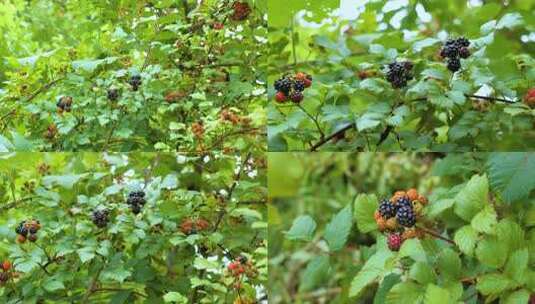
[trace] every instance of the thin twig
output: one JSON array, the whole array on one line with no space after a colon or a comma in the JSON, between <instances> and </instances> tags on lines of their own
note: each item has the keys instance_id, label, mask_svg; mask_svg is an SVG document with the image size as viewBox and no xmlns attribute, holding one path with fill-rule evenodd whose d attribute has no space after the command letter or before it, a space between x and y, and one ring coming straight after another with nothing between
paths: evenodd
<instances>
[{"instance_id":1,"label":"thin twig","mask_svg":"<svg viewBox=\"0 0 535 304\"><path fill-rule=\"evenodd\" d=\"M318 120L304 109L300 104L296 104L296 106L304 112L315 124L317 129L320 134L320 139L322 139L325 137L324 133L319 124Z\"/></svg>"},{"instance_id":2,"label":"thin twig","mask_svg":"<svg viewBox=\"0 0 535 304\"><path fill-rule=\"evenodd\" d=\"M355 125L352 123L347 124L347 125L336 131L330 135L322 139L311 147L310 151L313 152L318 150L316 149L318 149L326 143L338 136L345 133L348 130L354 128Z\"/></svg>"},{"instance_id":3,"label":"thin twig","mask_svg":"<svg viewBox=\"0 0 535 304\"><path fill-rule=\"evenodd\" d=\"M434 231L421 226L417 226L417 227L426 233L434 237L442 240L454 245L456 245L454 241L446 237L445 237Z\"/></svg>"}]
</instances>

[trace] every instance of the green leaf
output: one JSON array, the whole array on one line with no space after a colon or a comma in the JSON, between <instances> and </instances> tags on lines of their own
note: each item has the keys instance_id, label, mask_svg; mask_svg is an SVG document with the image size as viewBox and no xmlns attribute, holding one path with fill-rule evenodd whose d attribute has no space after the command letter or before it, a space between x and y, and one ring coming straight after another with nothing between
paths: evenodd
<instances>
[{"instance_id":1,"label":"green leaf","mask_svg":"<svg viewBox=\"0 0 535 304\"><path fill-rule=\"evenodd\" d=\"M530 298L530 294L527 290L523 289L521 289L513 292L507 296L506 296L504 301L502 302L505 304L520 304L529 303Z\"/></svg>"},{"instance_id":2,"label":"green leaf","mask_svg":"<svg viewBox=\"0 0 535 304\"><path fill-rule=\"evenodd\" d=\"M522 153L512 152L510 153L492 153L488 160L489 174L489 178L491 186L502 194L503 199L507 202L512 202L526 198L535 187L535 178L532 177L532 173L535 172L535 153Z\"/></svg>"},{"instance_id":3,"label":"green leaf","mask_svg":"<svg viewBox=\"0 0 535 304\"><path fill-rule=\"evenodd\" d=\"M311 240L314 232L316 228L316 223L309 215L303 215L296 218L293 222L292 226L289 231L286 232L286 238L293 240L302 240L306 241Z\"/></svg>"},{"instance_id":4,"label":"green leaf","mask_svg":"<svg viewBox=\"0 0 535 304\"><path fill-rule=\"evenodd\" d=\"M457 245L462 252L469 256L472 256L474 248L476 244L477 238L477 233L471 225L466 225L461 228L455 233L454 240Z\"/></svg>"},{"instance_id":5,"label":"green leaf","mask_svg":"<svg viewBox=\"0 0 535 304\"><path fill-rule=\"evenodd\" d=\"M458 253L449 248L446 248L440 252L437 262L438 268L441 275L446 277L447 280L456 280L461 276L462 268L461 260Z\"/></svg>"},{"instance_id":6,"label":"green leaf","mask_svg":"<svg viewBox=\"0 0 535 304\"><path fill-rule=\"evenodd\" d=\"M503 16L498 22L497 26L496 27L497 29L501 29L506 28L511 29L515 27L523 24L523 20L521 15L518 13L508 13Z\"/></svg>"},{"instance_id":7,"label":"green leaf","mask_svg":"<svg viewBox=\"0 0 535 304\"><path fill-rule=\"evenodd\" d=\"M497 234L498 240L502 247L505 248L506 252L510 253L523 248L526 247L525 237L525 233L521 227L517 223L512 220L508 219L504 219L499 222L496 227Z\"/></svg>"},{"instance_id":8,"label":"green leaf","mask_svg":"<svg viewBox=\"0 0 535 304\"><path fill-rule=\"evenodd\" d=\"M471 226L477 231L483 233L492 234L495 226L497 223L497 215L495 209L490 205L486 205L483 210L478 213L471 221Z\"/></svg>"},{"instance_id":9,"label":"green leaf","mask_svg":"<svg viewBox=\"0 0 535 304\"><path fill-rule=\"evenodd\" d=\"M188 301L188 299L184 296L181 294L177 292L167 292L163 297L165 303L187 303Z\"/></svg>"},{"instance_id":10,"label":"green leaf","mask_svg":"<svg viewBox=\"0 0 535 304\"><path fill-rule=\"evenodd\" d=\"M82 178L88 175L86 174L69 174L65 175L55 175L45 176L42 181L45 186L50 187L57 184L58 185L62 187L67 189L71 189L75 183L76 183Z\"/></svg>"},{"instance_id":11,"label":"green leaf","mask_svg":"<svg viewBox=\"0 0 535 304\"><path fill-rule=\"evenodd\" d=\"M500 274L488 274L479 277L477 281L476 287L479 292L484 295L489 295L493 294L498 295L504 291L510 288L511 282L508 278Z\"/></svg>"},{"instance_id":12,"label":"green leaf","mask_svg":"<svg viewBox=\"0 0 535 304\"><path fill-rule=\"evenodd\" d=\"M427 256L425 251L421 244L420 240L418 239L409 239L404 242L403 243L399 251L399 257L409 257L413 259L415 261L423 262L427 262Z\"/></svg>"},{"instance_id":13,"label":"green leaf","mask_svg":"<svg viewBox=\"0 0 535 304\"><path fill-rule=\"evenodd\" d=\"M367 286L379 278L384 271L386 262L393 256L392 252L386 250L377 251L373 256L368 259L363 267L359 272L353 279L351 283L349 292L349 296L352 297L359 295L362 290Z\"/></svg>"},{"instance_id":14,"label":"green leaf","mask_svg":"<svg viewBox=\"0 0 535 304\"><path fill-rule=\"evenodd\" d=\"M328 244L331 251L335 251L339 250L343 248L347 240L350 230L352 226L352 213L351 204L349 204L335 215L328 224L324 233L324 237Z\"/></svg>"},{"instance_id":15,"label":"green leaf","mask_svg":"<svg viewBox=\"0 0 535 304\"><path fill-rule=\"evenodd\" d=\"M528 265L528 259L529 257L527 249L524 249L515 251L510 257L505 267L504 273L511 279L515 281L520 284L523 284L525 279L525 271Z\"/></svg>"},{"instance_id":16,"label":"green leaf","mask_svg":"<svg viewBox=\"0 0 535 304\"><path fill-rule=\"evenodd\" d=\"M356 197L354 205L354 214L356 221L357 226L359 230L363 233L367 233L377 229L377 225L374 219L374 213L378 207L378 203L377 199L375 195L360 194Z\"/></svg>"},{"instance_id":17,"label":"green leaf","mask_svg":"<svg viewBox=\"0 0 535 304\"><path fill-rule=\"evenodd\" d=\"M481 263L490 267L499 268L503 266L507 258L507 249L496 237L492 236L488 236L488 237L479 242L476 249L476 254L477 258L481 261Z\"/></svg>"},{"instance_id":18,"label":"green leaf","mask_svg":"<svg viewBox=\"0 0 535 304\"><path fill-rule=\"evenodd\" d=\"M424 285L430 283L435 283L437 278L435 273L431 267L427 263L421 262L417 262L412 265L412 266L410 270L409 277L419 283Z\"/></svg>"},{"instance_id":19,"label":"green leaf","mask_svg":"<svg viewBox=\"0 0 535 304\"><path fill-rule=\"evenodd\" d=\"M446 304L455 303L451 297L449 291L436 285L432 284L428 284L426 290L424 298L424 303L429 304Z\"/></svg>"},{"instance_id":20,"label":"green leaf","mask_svg":"<svg viewBox=\"0 0 535 304\"><path fill-rule=\"evenodd\" d=\"M59 290L65 289L64 283L58 280L52 279L44 282L42 286L44 289L50 292L53 292Z\"/></svg>"},{"instance_id":21,"label":"green leaf","mask_svg":"<svg viewBox=\"0 0 535 304\"><path fill-rule=\"evenodd\" d=\"M373 304L381 304L385 303L388 292L390 291L392 287L400 282L401 282L401 276L398 274L390 274L384 278L375 295Z\"/></svg>"},{"instance_id":22,"label":"green leaf","mask_svg":"<svg viewBox=\"0 0 535 304\"><path fill-rule=\"evenodd\" d=\"M308 264L305 270L302 274L300 287L298 288L302 291L306 291L311 290L318 286L327 276L330 269L329 256L315 256Z\"/></svg>"},{"instance_id":23,"label":"green leaf","mask_svg":"<svg viewBox=\"0 0 535 304\"><path fill-rule=\"evenodd\" d=\"M487 204L488 200L488 181L486 175L481 176L479 175L474 175L462 190L456 195L455 200L455 213L465 220L470 222L474 216Z\"/></svg>"},{"instance_id":24,"label":"green leaf","mask_svg":"<svg viewBox=\"0 0 535 304\"><path fill-rule=\"evenodd\" d=\"M406 304L414 304L423 303L424 298L426 290L420 285L413 282L404 282L398 284L393 287L387 295L386 304L397 304L401 303Z\"/></svg>"}]
</instances>

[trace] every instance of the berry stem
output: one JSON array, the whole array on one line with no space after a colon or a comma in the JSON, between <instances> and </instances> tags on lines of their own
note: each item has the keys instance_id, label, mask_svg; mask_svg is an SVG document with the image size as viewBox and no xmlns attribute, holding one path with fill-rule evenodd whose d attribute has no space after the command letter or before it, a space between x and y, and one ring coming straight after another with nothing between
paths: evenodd
<instances>
[{"instance_id":1,"label":"berry stem","mask_svg":"<svg viewBox=\"0 0 535 304\"><path fill-rule=\"evenodd\" d=\"M295 21L293 16L292 15L291 22L291 34L292 50L293 62L294 66L297 65L297 58L296 49L295 36L294 25Z\"/></svg>"},{"instance_id":2,"label":"berry stem","mask_svg":"<svg viewBox=\"0 0 535 304\"><path fill-rule=\"evenodd\" d=\"M448 238L441 235L437 232L426 228L421 226L417 226L417 228L434 237L440 239L449 243L453 245L455 245L455 242L451 239Z\"/></svg>"},{"instance_id":3,"label":"berry stem","mask_svg":"<svg viewBox=\"0 0 535 304\"><path fill-rule=\"evenodd\" d=\"M320 134L320 139L324 139L325 135L319 124L318 120L304 109L300 104L297 104L297 108L298 107L314 122L318 131Z\"/></svg>"}]
</instances>

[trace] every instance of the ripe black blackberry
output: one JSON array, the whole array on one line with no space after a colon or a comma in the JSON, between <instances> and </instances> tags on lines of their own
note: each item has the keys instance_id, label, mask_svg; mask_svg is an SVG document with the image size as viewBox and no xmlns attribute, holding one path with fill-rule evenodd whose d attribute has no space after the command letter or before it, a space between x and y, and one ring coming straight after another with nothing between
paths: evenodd
<instances>
[{"instance_id":1,"label":"ripe black blackberry","mask_svg":"<svg viewBox=\"0 0 535 304\"><path fill-rule=\"evenodd\" d=\"M97 227L102 228L106 227L108 223L108 217L109 211L107 210L94 210L91 216L93 222Z\"/></svg>"},{"instance_id":2,"label":"ripe black blackberry","mask_svg":"<svg viewBox=\"0 0 535 304\"><path fill-rule=\"evenodd\" d=\"M275 81L274 86L274 87L276 91L285 93L285 95L288 95L292 87L292 80L287 77L283 77Z\"/></svg>"},{"instance_id":3,"label":"ripe black blackberry","mask_svg":"<svg viewBox=\"0 0 535 304\"><path fill-rule=\"evenodd\" d=\"M408 61L403 62L393 62L387 65L388 71L387 69L386 78L388 82L390 82L393 88L401 88L406 86L408 81L413 79L412 70L413 66L412 62Z\"/></svg>"},{"instance_id":4,"label":"ripe black blackberry","mask_svg":"<svg viewBox=\"0 0 535 304\"><path fill-rule=\"evenodd\" d=\"M21 221L17 227L16 227L15 231L16 233L25 237L27 236L29 231L28 230L25 226L25 221Z\"/></svg>"},{"instance_id":5,"label":"ripe black blackberry","mask_svg":"<svg viewBox=\"0 0 535 304\"><path fill-rule=\"evenodd\" d=\"M380 212L382 218L387 219L394 217L396 214L396 208L390 201L385 199L385 200L382 201L379 206L379 214Z\"/></svg>"},{"instance_id":6,"label":"ripe black blackberry","mask_svg":"<svg viewBox=\"0 0 535 304\"><path fill-rule=\"evenodd\" d=\"M130 207L133 213L137 215L138 214L141 212L141 206L139 205L130 205Z\"/></svg>"},{"instance_id":7,"label":"ripe black blackberry","mask_svg":"<svg viewBox=\"0 0 535 304\"><path fill-rule=\"evenodd\" d=\"M448 58L447 61L447 67L450 71L454 72L458 71L461 67L461 63L459 58Z\"/></svg>"},{"instance_id":8,"label":"ripe black blackberry","mask_svg":"<svg viewBox=\"0 0 535 304\"><path fill-rule=\"evenodd\" d=\"M119 97L119 90L117 89L109 89L107 92L107 98L111 101L116 101Z\"/></svg>"},{"instance_id":9,"label":"ripe black blackberry","mask_svg":"<svg viewBox=\"0 0 535 304\"><path fill-rule=\"evenodd\" d=\"M406 227L412 227L416 224L416 219L415 214L412 208L412 206L403 205L399 207L396 213L396 217L399 224Z\"/></svg>"},{"instance_id":10,"label":"ripe black blackberry","mask_svg":"<svg viewBox=\"0 0 535 304\"><path fill-rule=\"evenodd\" d=\"M142 80L140 75L134 75L130 78L129 83L132 87L133 92L134 91L137 91L139 87L142 83Z\"/></svg>"},{"instance_id":11,"label":"ripe black blackberry","mask_svg":"<svg viewBox=\"0 0 535 304\"><path fill-rule=\"evenodd\" d=\"M470 50L466 47L462 47L459 51L459 56L464 59L468 58L471 55Z\"/></svg>"},{"instance_id":12,"label":"ripe black blackberry","mask_svg":"<svg viewBox=\"0 0 535 304\"><path fill-rule=\"evenodd\" d=\"M303 81L297 80L296 82L295 80L294 87L293 85L294 89L295 90L301 92L305 90L305 83Z\"/></svg>"},{"instance_id":13,"label":"ripe black blackberry","mask_svg":"<svg viewBox=\"0 0 535 304\"><path fill-rule=\"evenodd\" d=\"M412 207L412 206L411 202L408 197L402 197L398 199L396 203L396 207L398 208L406 206Z\"/></svg>"}]
</instances>

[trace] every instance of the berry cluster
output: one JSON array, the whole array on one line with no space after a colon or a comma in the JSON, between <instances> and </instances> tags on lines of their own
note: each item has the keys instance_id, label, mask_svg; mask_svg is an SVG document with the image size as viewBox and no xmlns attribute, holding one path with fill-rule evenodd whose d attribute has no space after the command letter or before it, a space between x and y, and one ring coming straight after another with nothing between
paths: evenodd
<instances>
[{"instance_id":1,"label":"berry cluster","mask_svg":"<svg viewBox=\"0 0 535 304\"><path fill-rule=\"evenodd\" d=\"M524 103L530 107L533 108L535 108L535 88L530 88L532 89L529 89L524 97Z\"/></svg>"},{"instance_id":2,"label":"berry cluster","mask_svg":"<svg viewBox=\"0 0 535 304\"><path fill-rule=\"evenodd\" d=\"M447 59L447 67L450 71L455 72L459 70L461 66L460 58L467 59L470 55L470 51L468 48L470 44L469 40L463 37L459 37L461 38L447 40L440 52L440 56Z\"/></svg>"},{"instance_id":3,"label":"berry cluster","mask_svg":"<svg viewBox=\"0 0 535 304\"><path fill-rule=\"evenodd\" d=\"M107 98L111 101L117 101L119 97L119 90L114 88L110 88L112 89L108 89L107 94Z\"/></svg>"},{"instance_id":4,"label":"berry cluster","mask_svg":"<svg viewBox=\"0 0 535 304\"><path fill-rule=\"evenodd\" d=\"M106 209L102 209L104 210L94 210L91 216L91 218L94 224L99 228L103 228L107 226L109 219L108 220L109 211Z\"/></svg>"},{"instance_id":5,"label":"berry cluster","mask_svg":"<svg viewBox=\"0 0 535 304\"><path fill-rule=\"evenodd\" d=\"M220 119L225 122L225 121L230 122L234 125L236 125L241 122L241 117L232 111L228 109L223 109L220 113Z\"/></svg>"},{"instance_id":6,"label":"berry cluster","mask_svg":"<svg viewBox=\"0 0 535 304\"><path fill-rule=\"evenodd\" d=\"M142 83L142 80L140 75L134 75L130 78L129 83L132 87L133 92L134 91L137 91L139 87Z\"/></svg>"},{"instance_id":7,"label":"berry cluster","mask_svg":"<svg viewBox=\"0 0 535 304\"><path fill-rule=\"evenodd\" d=\"M69 96L64 96L60 98L56 104L58 111L60 114L64 112L71 112L72 108L73 98Z\"/></svg>"},{"instance_id":8,"label":"berry cluster","mask_svg":"<svg viewBox=\"0 0 535 304\"><path fill-rule=\"evenodd\" d=\"M181 223L180 228L181 232L187 235L197 234L197 233L205 230L209 228L210 225L209 222L204 219L195 219L187 218Z\"/></svg>"},{"instance_id":9,"label":"berry cluster","mask_svg":"<svg viewBox=\"0 0 535 304\"><path fill-rule=\"evenodd\" d=\"M41 225L39 221L34 219L30 220L27 220L20 222L18 226L16 227L15 231L18 235L17 240L20 243L25 243L27 239L31 242L35 242L37 239L37 232L41 229Z\"/></svg>"},{"instance_id":10,"label":"berry cluster","mask_svg":"<svg viewBox=\"0 0 535 304\"><path fill-rule=\"evenodd\" d=\"M301 72L299 72L294 76L288 75L284 76L274 82L274 87L277 92L275 98L277 102L282 103L289 99L295 103L299 103L304 99L303 91L308 88L312 85L312 76Z\"/></svg>"},{"instance_id":11,"label":"berry cluster","mask_svg":"<svg viewBox=\"0 0 535 304\"><path fill-rule=\"evenodd\" d=\"M55 124L50 124L47 128L47 129L44 133L44 137L47 139L51 140L54 139L57 134L58 130Z\"/></svg>"},{"instance_id":12,"label":"berry cluster","mask_svg":"<svg viewBox=\"0 0 535 304\"><path fill-rule=\"evenodd\" d=\"M422 237L422 232L415 228L416 220L422 215L423 207L429 202L426 198L418 193L416 189L410 189L407 191L397 191L392 198L381 201L374 215L377 224L380 231L386 231L388 234L387 239L388 247L392 250L397 252L404 240L416 237Z\"/></svg>"},{"instance_id":13,"label":"berry cluster","mask_svg":"<svg viewBox=\"0 0 535 304\"><path fill-rule=\"evenodd\" d=\"M7 260L5 260L0 266L0 270L1 268L2 272L0 272L0 285L1 285L8 281L10 277L10 273L9 272L12 266L11 262Z\"/></svg>"},{"instance_id":14,"label":"berry cluster","mask_svg":"<svg viewBox=\"0 0 535 304\"><path fill-rule=\"evenodd\" d=\"M248 3L239 1L235 1L232 5L233 12L231 16L231 19L235 21L242 21L246 19L249 15L251 11L251 9Z\"/></svg>"},{"instance_id":15,"label":"berry cluster","mask_svg":"<svg viewBox=\"0 0 535 304\"><path fill-rule=\"evenodd\" d=\"M413 67L413 63L409 61L399 62L396 61L391 63L387 67L388 69L386 74L386 78L388 82L390 82L393 88L401 88L406 86L408 81L413 79L412 71Z\"/></svg>"},{"instance_id":16,"label":"berry cluster","mask_svg":"<svg viewBox=\"0 0 535 304\"><path fill-rule=\"evenodd\" d=\"M258 272L251 261L249 260L244 256L240 256L230 263L228 264L227 268L230 275L236 278L238 278L245 274L246 276L251 277L256 277L258 273Z\"/></svg>"},{"instance_id":17,"label":"berry cluster","mask_svg":"<svg viewBox=\"0 0 535 304\"><path fill-rule=\"evenodd\" d=\"M145 197L145 192L141 191L135 191L129 193L126 204L127 202L128 206L129 204L131 209L134 214L138 214L140 213L143 206L145 205L146 201L144 197Z\"/></svg>"}]
</instances>

